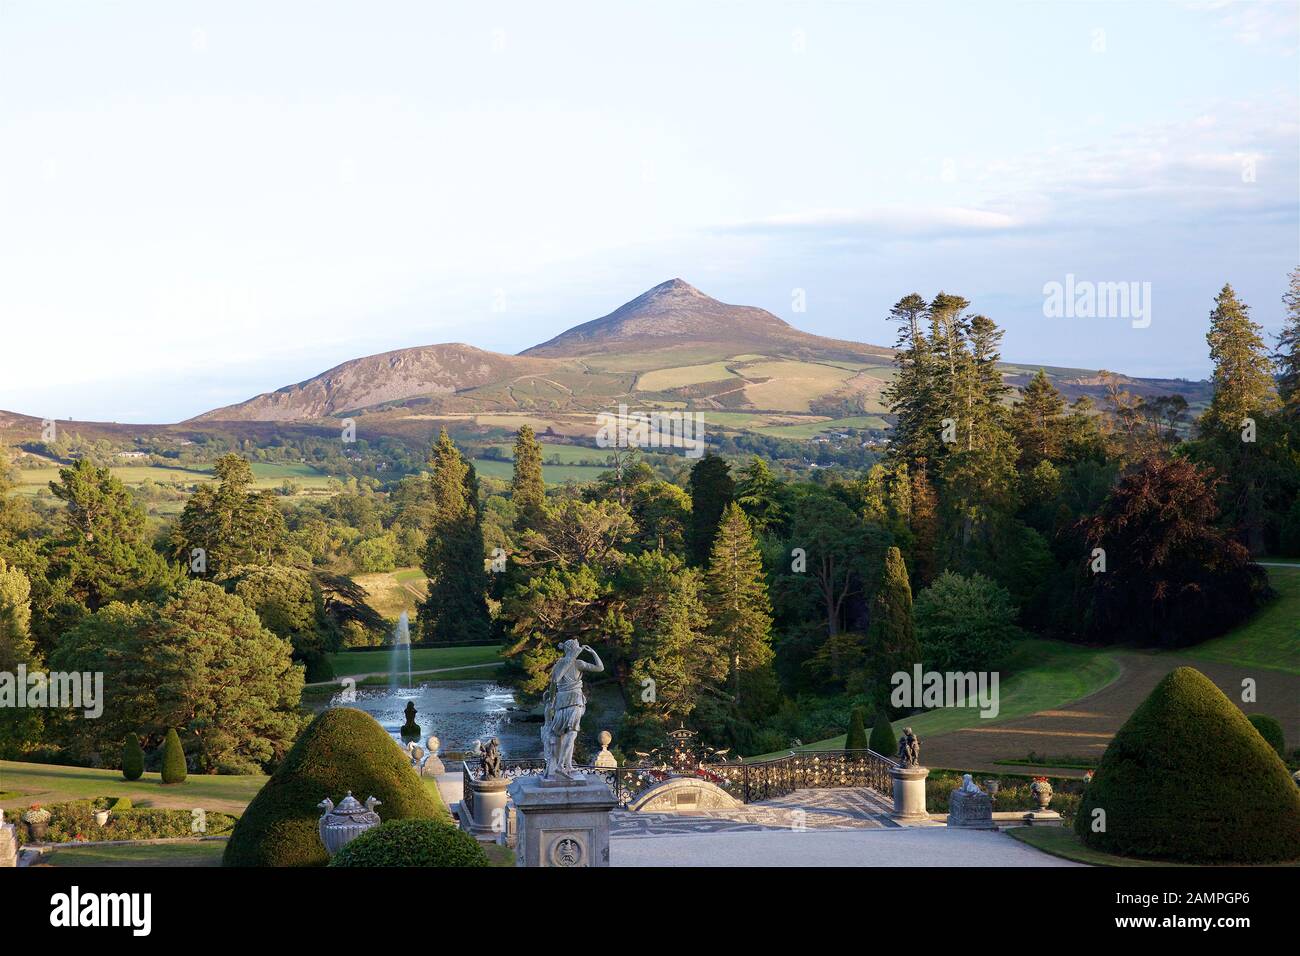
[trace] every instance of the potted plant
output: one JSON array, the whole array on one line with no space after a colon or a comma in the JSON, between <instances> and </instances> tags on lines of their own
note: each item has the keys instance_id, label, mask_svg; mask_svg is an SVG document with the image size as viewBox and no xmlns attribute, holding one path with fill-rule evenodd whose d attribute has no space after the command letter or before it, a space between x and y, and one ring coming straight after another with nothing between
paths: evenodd
<instances>
[{"instance_id":1,"label":"potted plant","mask_svg":"<svg viewBox=\"0 0 1300 956\"><path fill-rule=\"evenodd\" d=\"M38 803L33 803L22 815L22 819L27 827L29 840L34 843L43 842L47 832L51 814Z\"/></svg>"},{"instance_id":2,"label":"potted plant","mask_svg":"<svg viewBox=\"0 0 1300 956\"><path fill-rule=\"evenodd\" d=\"M1044 776L1035 777L1031 786L1031 792L1038 803L1040 811L1046 811L1053 795L1053 788L1048 778Z\"/></svg>"}]
</instances>

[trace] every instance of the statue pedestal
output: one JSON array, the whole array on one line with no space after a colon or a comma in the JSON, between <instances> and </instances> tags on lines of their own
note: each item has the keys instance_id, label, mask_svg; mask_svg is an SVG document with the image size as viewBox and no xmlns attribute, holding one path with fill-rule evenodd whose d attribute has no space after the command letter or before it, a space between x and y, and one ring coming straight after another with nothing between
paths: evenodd
<instances>
[{"instance_id":1,"label":"statue pedestal","mask_svg":"<svg viewBox=\"0 0 1300 956\"><path fill-rule=\"evenodd\" d=\"M892 816L897 822L904 823L925 822L930 818L926 810L926 787L925 782L929 772L928 768L920 767L892 767L889 771L892 781L894 807Z\"/></svg>"},{"instance_id":2,"label":"statue pedestal","mask_svg":"<svg viewBox=\"0 0 1300 956\"><path fill-rule=\"evenodd\" d=\"M993 800L990 794L982 792L970 792L955 788L950 794L947 824L949 828L987 829L997 829L993 819Z\"/></svg>"},{"instance_id":3,"label":"statue pedestal","mask_svg":"<svg viewBox=\"0 0 1300 956\"><path fill-rule=\"evenodd\" d=\"M426 758L420 768L420 776L425 777L431 777L440 775L446 773L446 769L444 763L435 753Z\"/></svg>"},{"instance_id":4,"label":"statue pedestal","mask_svg":"<svg viewBox=\"0 0 1300 956\"><path fill-rule=\"evenodd\" d=\"M0 822L0 868L11 868L17 866L18 860L19 839L15 825L6 823ZM3 813L0 811L0 821L3 821Z\"/></svg>"},{"instance_id":5,"label":"statue pedestal","mask_svg":"<svg viewBox=\"0 0 1300 956\"><path fill-rule=\"evenodd\" d=\"M617 801L601 777L591 776L568 781L550 781L537 777L520 777L510 786L509 793L517 811L516 861L519 866L536 867L609 866L609 813L617 807Z\"/></svg>"},{"instance_id":6,"label":"statue pedestal","mask_svg":"<svg viewBox=\"0 0 1300 956\"><path fill-rule=\"evenodd\" d=\"M493 779L472 779L467 782L472 793L468 794L470 810L468 825L470 833L477 839L494 843L507 832L507 808L511 779L503 777Z\"/></svg>"}]
</instances>

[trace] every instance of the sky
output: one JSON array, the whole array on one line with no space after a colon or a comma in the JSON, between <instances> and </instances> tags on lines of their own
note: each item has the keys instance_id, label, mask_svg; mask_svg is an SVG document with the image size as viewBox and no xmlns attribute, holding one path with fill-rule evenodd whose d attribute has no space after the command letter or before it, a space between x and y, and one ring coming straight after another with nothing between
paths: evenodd
<instances>
[{"instance_id":1,"label":"sky","mask_svg":"<svg viewBox=\"0 0 1300 956\"><path fill-rule=\"evenodd\" d=\"M0 0L0 408L50 418L169 423L293 383L357 356L450 340L513 353L609 311L661 281L678 276L720 300L763 307L802 329L839 338L892 345L888 308L906 293L957 292L1004 327L1006 360L1200 379L1210 370L1204 336L1215 293L1230 282L1268 332L1279 329L1288 272L1300 263L1300 1L1223 2L756 2L728 0L481 3ZM1072 281L1149 283L1149 321L1045 313L1045 285Z\"/></svg>"}]
</instances>

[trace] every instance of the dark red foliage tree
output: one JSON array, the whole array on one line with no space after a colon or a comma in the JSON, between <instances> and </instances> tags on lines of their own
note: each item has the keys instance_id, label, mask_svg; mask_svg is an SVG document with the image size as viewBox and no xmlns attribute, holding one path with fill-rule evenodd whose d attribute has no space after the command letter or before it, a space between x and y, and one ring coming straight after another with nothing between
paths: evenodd
<instances>
[{"instance_id":1,"label":"dark red foliage tree","mask_svg":"<svg viewBox=\"0 0 1300 956\"><path fill-rule=\"evenodd\" d=\"M1250 615L1269 594L1266 572L1251 561L1247 550L1216 524L1219 514L1215 491L1220 480L1210 470L1182 458L1150 457L1141 461L1123 477L1096 515L1080 523L1089 548L1105 550L1105 571L1093 570L1094 557L1088 557L1085 628L1087 638L1101 642L1170 647L1191 645L1223 633Z\"/></svg>"}]
</instances>

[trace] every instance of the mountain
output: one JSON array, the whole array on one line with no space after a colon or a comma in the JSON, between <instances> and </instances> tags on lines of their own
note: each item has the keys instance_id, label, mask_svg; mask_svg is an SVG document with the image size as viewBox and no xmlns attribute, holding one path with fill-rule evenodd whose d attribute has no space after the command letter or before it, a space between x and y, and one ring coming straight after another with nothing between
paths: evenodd
<instances>
[{"instance_id":1,"label":"mountain","mask_svg":"<svg viewBox=\"0 0 1300 956\"><path fill-rule=\"evenodd\" d=\"M458 343L397 350L348 361L306 381L266 393L239 404L217 409L196 417L193 421L291 421L314 420L346 412L415 398L448 395L467 389L550 369L553 362L500 354Z\"/></svg>"},{"instance_id":2,"label":"mountain","mask_svg":"<svg viewBox=\"0 0 1300 956\"><path fill-rule=\"evenodd\" d=\"M654 287L609 314L577 326L544 343L523 351L522 356L570 357L613 352L629 352L717 345L734 354L749 352L813 352L831 355L891 354L888 349L826 338L801 331L761 308L721 303L677 277Z\"/></svg>"}]
</instances>

